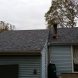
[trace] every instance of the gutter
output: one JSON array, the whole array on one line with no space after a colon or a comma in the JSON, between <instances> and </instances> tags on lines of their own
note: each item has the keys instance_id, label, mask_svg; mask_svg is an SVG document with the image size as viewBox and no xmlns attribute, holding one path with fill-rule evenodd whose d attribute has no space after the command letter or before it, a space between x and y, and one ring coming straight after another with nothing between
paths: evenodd
<instances>
[{"instance_id":1,"label":"gutter","mask_svg":"<svg viewBox=\"0 0 78 78\"><path fill-rule=\"evenodd\" d=\"M0 52L0 55L41 55L41 51L29 51L27 52Z\"/></svg>"},{"instance_id":2,"label":"gutter","mask_svg":"<svg viewBox=\"0 0 78 78\"><path fill-rule=\"evenodd\" d=\"M48 43L48 46L55 45L78 45L78 43Z\"/></svg>"}]
</instances>

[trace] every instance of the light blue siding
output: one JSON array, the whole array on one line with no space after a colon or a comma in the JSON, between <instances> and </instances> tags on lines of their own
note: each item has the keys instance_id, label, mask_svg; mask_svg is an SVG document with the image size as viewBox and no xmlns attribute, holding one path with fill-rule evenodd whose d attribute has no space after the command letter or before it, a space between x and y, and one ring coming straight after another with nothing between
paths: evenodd
<instances>
[{"instance_id":1,"label":"light blue siding","mask_svg":"<svg viewBox=\"0 0 78 78\"><path fill-rule=\"evenodd\" d=\"M0 65L4 65L13 64L18 64L19 66L18 78L41 78L41 56L0 56ZM35 68L37 70L37 74L33 74L34 70Z\"/></svg>"},{"instance_id":2,"label":"light blue siding","mask_svg":"<svg viewBox=\"0 0 78 78\"><path fill-rule=\"evenodd\" d=\"M71 46L65 46L59 45L61 46L55 45L57 46L51 46L50 50L51 48L51 62L55 64L56 65L57 75L60 75L62 73L71 73L72 71L72 65L71 52Z\"/></svg>"}]
</instances>

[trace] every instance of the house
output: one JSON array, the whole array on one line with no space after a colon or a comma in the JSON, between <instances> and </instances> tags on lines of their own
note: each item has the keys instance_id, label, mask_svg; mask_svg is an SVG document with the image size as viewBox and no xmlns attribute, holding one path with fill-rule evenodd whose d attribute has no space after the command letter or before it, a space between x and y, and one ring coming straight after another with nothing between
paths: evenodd
<instances>
[{"instance_id":1,"label":"house","mask_svg":"<svg viewBox=\"0 0 78 78\"><path fill-rule=\"evenodd\" d=\"M0 34L0 78L7 78L5 77L10 78L46 78L47 72L47 64L48 66L47 59L47 47L48 35L49 31L47 30L14 30L12 31L5 31L1 33ZM5 76L4 74L5 72Z\"/></svg>"},{"instance_id":2,"label":"house","mask_svg":"<svg viewBox=\"0 0 78 78\"><path fill-rule=\"evenodd\" d=\"M58 77L61 73L77 73L78 71L78 27L70 28L57 28L56 24L54 27L54 29L52 28L49 32L49 38L48 43L49 49L48 47L49 51L48 49L49 53L48 51L49 55L49 64L51 61L51 63L56 65L56 72Z\"/></svg>"},{"instance_id":3,"label":"house","mask_svg":"<svg viewBox=\"0 0 78 78\"><path fill-rule=\"evenodd\" d=\"M78 27L72 28L57 28L57 24L54 24L54 28L53 28L49 30L43 29L45 30L21 30L5 31L1 33L0 34L0 71L0 78L5 78L5 76L9 76L7 77L9 78L47 78L47 72L48 64L51 63L56 65L56 72L58 77L61 73L71 73L78 72L78 40ZM6 73L7 71L11 73ZM13 72L14 71L16 72ZM5 75L4 74L5 72Z\"/></svg>"}]
</instances>

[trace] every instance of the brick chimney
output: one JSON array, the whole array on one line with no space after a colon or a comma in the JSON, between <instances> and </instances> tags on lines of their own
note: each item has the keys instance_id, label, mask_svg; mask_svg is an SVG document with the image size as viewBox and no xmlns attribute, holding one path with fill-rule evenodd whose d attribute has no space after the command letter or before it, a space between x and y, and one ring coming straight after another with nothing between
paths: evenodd
<instances>
[{"instance_id":1,"label":"brick chimney","mask_svg":"<svg viewBox=\"0 0 78 78\"><path fill-rule=\"evenodd\" d=\"M54 34L53 38L56 39L58 38L57 33L57 24L55 24L53 25L54 29Z\"/></svg>"}]
</instances>

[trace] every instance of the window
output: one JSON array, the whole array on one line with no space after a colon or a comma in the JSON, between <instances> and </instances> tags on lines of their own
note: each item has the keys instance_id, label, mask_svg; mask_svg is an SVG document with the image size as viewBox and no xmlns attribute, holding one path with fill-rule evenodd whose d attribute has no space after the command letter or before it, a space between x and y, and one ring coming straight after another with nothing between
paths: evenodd
<instances>
[{"instance_id":1,"label":"window","mask_svg":"<svg viewBox=\"0 0 78 78\"><path fill-rule=\"evenodd\" d=\"M18 64L14 64L16 65L0 65L0 78L18 78Z\"/></svg>"},{"instance_id":2,"label":"window","mask_svg":"<svg viewBox=\"0 0 78 78\"><path fill-rule=\"evenodd\" d=\"M74 72L78 72L78 46L74 46L73 51L73 68Z\"/></svg>"}]
</instances>

